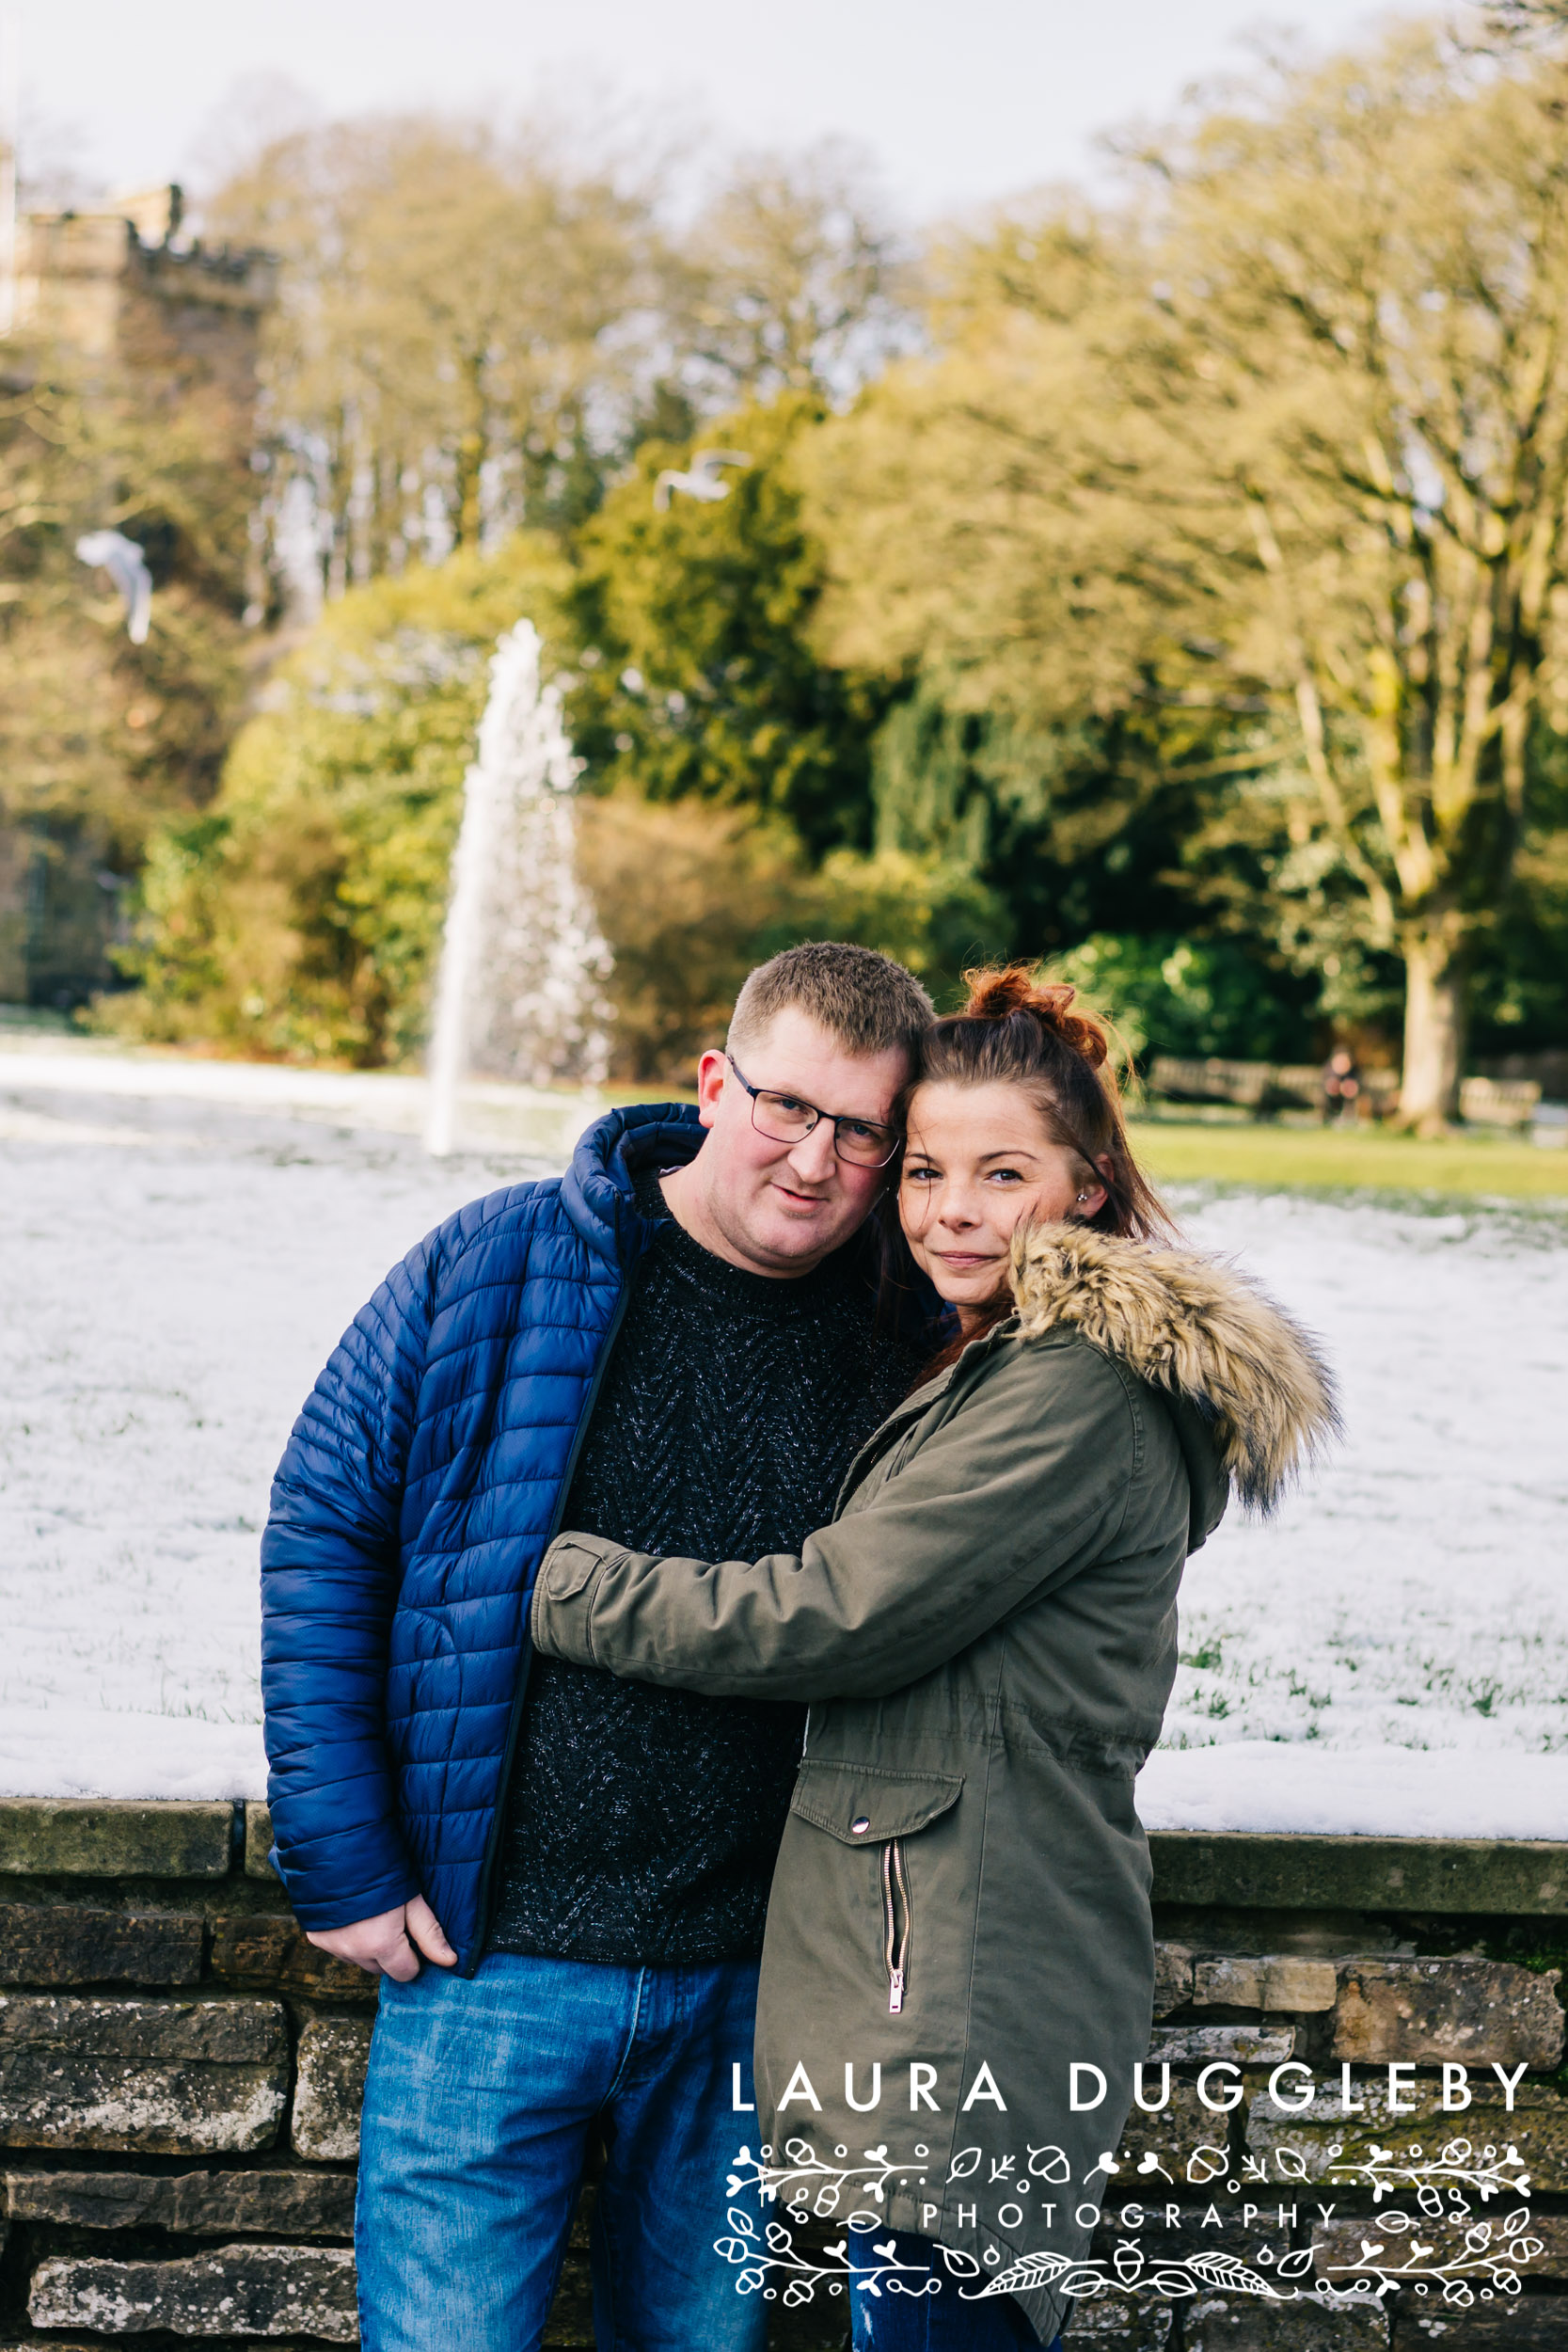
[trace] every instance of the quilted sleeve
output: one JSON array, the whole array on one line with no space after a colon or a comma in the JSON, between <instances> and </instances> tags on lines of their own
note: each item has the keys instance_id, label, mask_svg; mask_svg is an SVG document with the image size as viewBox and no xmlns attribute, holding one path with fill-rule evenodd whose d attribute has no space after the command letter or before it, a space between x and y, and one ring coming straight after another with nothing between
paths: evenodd
<instances>
[{"instance_id":1,"label":"quilted sleeve","mask_svg":"<svg viewBox=\"0 0 1568 2352\"><path fill-rule=\"evenodd\" d=\"M420 1890L399 1831L384 1724L388 1642L400 1580L399 1515L430 1326L435 1237L395 1267L338 1343L297 1420L275 1479L261 1550L262 1689L276 1862L295 1914L307 1929L337 1928L387 1911Z\"/></svg>"}]
</instances>

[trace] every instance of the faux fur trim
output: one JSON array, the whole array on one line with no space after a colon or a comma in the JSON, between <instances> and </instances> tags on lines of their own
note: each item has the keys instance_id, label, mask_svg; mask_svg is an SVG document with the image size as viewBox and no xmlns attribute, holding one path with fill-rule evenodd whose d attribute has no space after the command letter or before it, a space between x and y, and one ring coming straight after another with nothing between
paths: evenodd
<instances>
[{"instance_id":1,"label":"faux fur trim","mask_svg":"<svg viewBox=\"0 0 1568 2352\"><path fill-rule=\"evenodd\" d=\"M1013 1238L1011 1281L1023 1337L1069 1327L1148 1381L1190 1399L1207 1411L1223 1465L1240 1500L1266 1513L1275 1506L1293 1476L1321 1453L1339 1426L1332 1377L1313 1338L1252 1281L1213 1260L1185 1249L1156 1248L1069 1222L1021 1229Z\"/></svg>"}]
</instances>

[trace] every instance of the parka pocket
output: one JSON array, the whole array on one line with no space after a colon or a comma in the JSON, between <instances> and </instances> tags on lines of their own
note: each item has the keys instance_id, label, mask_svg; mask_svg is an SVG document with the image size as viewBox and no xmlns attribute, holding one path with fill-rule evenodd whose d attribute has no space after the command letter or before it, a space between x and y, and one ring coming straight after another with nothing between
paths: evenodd
<instances>
[{"instance_id":1,"label":"parka pocket","mask_svg":"<svg viewBox=\"0 0 1568 2352\"><path fill-rule=\"evenodd\" d=\"M950 1809L961 1792L964 1775L917 1772L809 1758L800 1766L790 1810L847 1845L879 1846L884 1963L888 1984L890 2014L901 2013L908 1989L912 1940L912 1913L903 1841L926 1828Z\"/></svg>"}]
</instances>

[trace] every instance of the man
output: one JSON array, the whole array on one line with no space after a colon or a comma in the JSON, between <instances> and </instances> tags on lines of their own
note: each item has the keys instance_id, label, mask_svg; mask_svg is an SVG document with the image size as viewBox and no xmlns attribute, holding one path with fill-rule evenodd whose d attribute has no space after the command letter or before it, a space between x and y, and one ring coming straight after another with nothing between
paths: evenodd
<instances>
[{"instance_id":1,"label":"man","mask_svg":"<svg viewBox=\"0 0 1568 2352\"><path fill-rule=\"evenodd\" d=\"M309 1399L279 1469L263 1551L263 1679L277 1867L310 1940L383 1979L364 2109L357 2236L365 2352L529 2352L542 2341L592 2126L607 2147L593 2233L595 2335L610 2352L748 2352L764 2342L765 2307L712 2251L736 2134L731 2086L747 2084L765 1902L801 1743L800 1709L663 1691L527 1655L528 1603L539 1560L560 1526L575 1525L641 1549L722 1559L793 1549L826 1518L851 1457L915 1375L913 1351L877 1325L866 1220L887 1183L896 1102L931 1005L904 968L863 948L820 944L789 950L750 976L722 1053L702 1057L696 1111L664 1104L610 1114L586 1134L563 1180L515 1186L468 1205L409 1254L354 1323Z\"/></svg>"}]
</instances>

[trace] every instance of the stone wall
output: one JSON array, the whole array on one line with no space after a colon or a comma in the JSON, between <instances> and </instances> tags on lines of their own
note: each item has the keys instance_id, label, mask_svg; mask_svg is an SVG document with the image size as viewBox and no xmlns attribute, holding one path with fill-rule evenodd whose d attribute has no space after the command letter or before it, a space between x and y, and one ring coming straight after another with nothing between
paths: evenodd
<instances>
[{"instance_id":1,"label":"stone wall","mask_svg":"<svg viewBox=\"0 0 1568 2352\"><path fill-rule=\"evenodd\" d=\"M1568 1847L1336 1838L1155 1837L1160 1987L1149 2085L1171 2067L1169 2106L1129 2122L1093 2252L1116 2278L1200 2260L1176 2300L1113 2293L1080 2304L1072 2338L1112 2352L1317 2352L1337 2345L1383 2352L1568 2352L1568 2087L1558 1963L1568 1963ZM265 1808L194 1804L126 1805L0 1802L0 2345L104 2346L134 2333L153 2352L198 2338L276 2352L356 2342L351 2219L358 2104L373 2011L369 1981L314 1950L294 1924L268 1862ZM1519 2294L1490 2283L1509 2199L1480 2201L1457 2222L1442 2196L1413 2205L1420 2236L1396 2234L1373 2178L1420 2131L1429 2156L1462 2128L1474 2151L1514 2152L1530 2175L1532 2255ZM1333 2312L1243 2291L1227 2261L1259 2274L1378 2278L1467 2261L1473 2279L1467 2304L1408 2284L1361 2309ZM846 2339L845 2304L819 2293L814 2306L771 2313L774 2352L836 2352ZM587 2187L546 2343L591 2345L586 2240ZM1318 2090L1306 2111L1291 2112L1269 2096L1271 2070L1289 2061L1308 2069ZM1473 2102L1461 2120L1433 2112L1445 2065L1466 2068ZM1323 2186L1331 2148L1366 2176L1349 2188ZM1199 2082L1241 2091L1227 2113L1202 2105ZM1528 2067L1511 2112L1494 2071ZM1415 2124L1389 2111L1393 2092L1419 2101ZM1301 2174L1286 2187L1275 2175L1283 2147ZM1161 2213L1158 2244L1129 2215ZM1192 2150L1202 2142L1210 2172L1191 2177ZM1347 2122L1338 2095L1348 2079L1357 2110Z\"/></svg>"}]
</instances>

